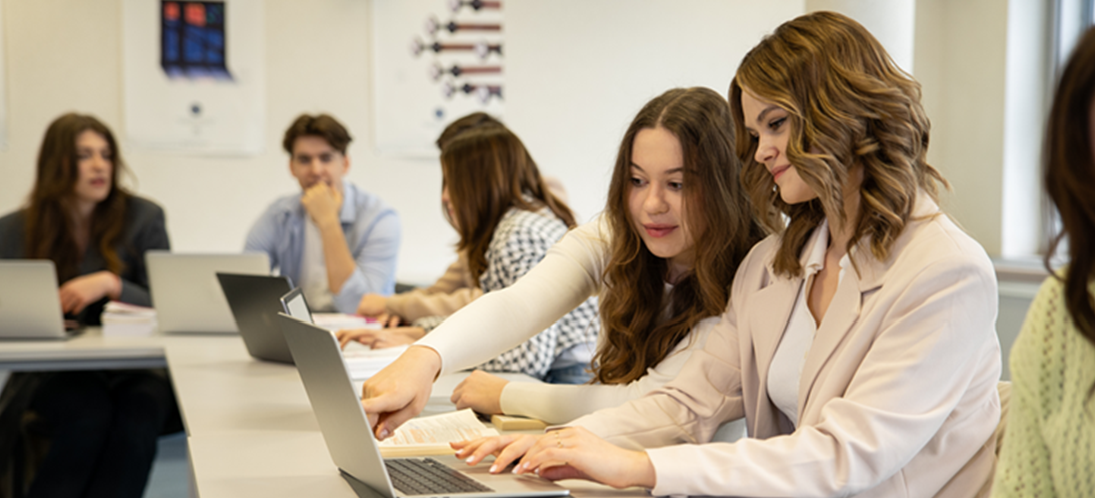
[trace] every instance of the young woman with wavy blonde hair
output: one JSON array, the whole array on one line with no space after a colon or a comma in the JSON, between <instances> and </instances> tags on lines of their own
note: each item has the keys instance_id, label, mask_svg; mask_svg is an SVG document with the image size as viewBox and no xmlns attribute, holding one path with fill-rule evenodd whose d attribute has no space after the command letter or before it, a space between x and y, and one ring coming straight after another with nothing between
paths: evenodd
<instances>
[{"instance_id":1,"label":"young woman with wavy blonde hair","mask_svg":"<svg viewBox=\"0 0 1095 498\"><path fill-rule=\"evenodd\" d=\"M547 478L588 478L616 486L645 486L655 495L751 496L966 497L983 493L994 467L995 432L1000 412L997 383L1000 373L999 348L994 330L997 296L992 264L981 247L940 212L933 195L941 177L925 161L929 126L921 106L919 86L895 65L878 42L857 22L836 13L816 12L784 23L744 57L730 90L745 185L751 190L756 213L774 230L789 216L790 225L759 243L743 261L735 277L729 307L701 353L697 353L672 383L640 399L587 416L542 436L504 436L455 445L472 465L491 453L498 455L490 469L499 471L520 457L516 473L536 472ZM719 424L744 417L749 437L730 443L710 443Z\"/></svg>"},{"instance_id":2,"label":"young woman with wavy blonde hair","mask_svg":"<svg viewBox=\"0 0 1095 498\"><path fill-rule=\"evenodd\" d=\"M501 292L487 294L456 314L365 385L366 409L370 414L386 413L377 430L380 437L422 409L435 375L465 368L527 336L594 294L600 297L601 335L592 370L597 384L574 386L513 383L476 371L454 391L453 400L459 407L471 407L482 412L526 415L557 423L634 399L671 380L694 352L700 350L728 299L730 282L742 258L761 235L737 178L740 164L733 151L733 124L726 100L708 88L672 89L648 102L633 120L621 142L613 174L605 213L597 220L576 228L555 246L542 261L517 283ZM481 330L499 331L488 340L467 340Z\"/></svg>"}]
</instances>

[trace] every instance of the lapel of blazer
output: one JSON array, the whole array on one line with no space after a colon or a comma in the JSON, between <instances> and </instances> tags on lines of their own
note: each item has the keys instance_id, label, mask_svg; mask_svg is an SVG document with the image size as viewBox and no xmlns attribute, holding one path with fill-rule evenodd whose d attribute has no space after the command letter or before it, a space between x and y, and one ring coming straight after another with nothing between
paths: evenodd
<instances>
[{"instance_id":1,"label":"lapel of blazer","mask_svg":"<svg viewBox=\"0 0 1095 498\"><path fill-rule=\"evenodd\" d=\"M811 393L821 371L859 319L862 308L864 294L880 288L884 282L886 274L894 262L896 257L907 244L919 226L939 212L938 206L924 193L919 192L908 223L893 245L886 261L880 261L875 258L870 248L871 238L866 237L857 243L850 256L856 263L848 267L822 323L818 329L802 370L799 384L798 405L799 419L801 423Z\"/></svg>"},{"instance_id":2,"label":"lapel of blazer","mask_svg":"<svg viewBox=\"0 0 1095 498\"><path fill-rule=\"evenodd\" d=\"M749 325L756 363L758 382L756 405L760 414L769 411L766 407L771 404L767 392L767 379L770 366L785 329L802 281L802 278L790 278L776 277L769 268L770 284L755 293L747 300L747 307L750 311ZM751 434L776 434L776 426L763 428L759 425L772 422L769 418L758 416L752 421L754 426L749 428Z\"/></svg>"}]
</instances>

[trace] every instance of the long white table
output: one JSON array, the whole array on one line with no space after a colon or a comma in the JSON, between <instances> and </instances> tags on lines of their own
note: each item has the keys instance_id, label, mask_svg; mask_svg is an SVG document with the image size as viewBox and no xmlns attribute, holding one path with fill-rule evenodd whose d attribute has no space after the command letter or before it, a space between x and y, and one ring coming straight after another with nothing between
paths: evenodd
<instances>
[{"instance_id":1,"label":"long white table","mask_svg":"<svg viewBox=\"0 0 1095 498\"><path fill-rule=\"evenodd\" d=\"M309 496L358 497L331 460L297 371L293 366L252 360L238 336L178 335L135 338L103 337L99 329L91 329L81 336L65 341L0 342L0 371L55 370L97 368L110 369L168 367L187 431L193 493L203 498ZM581 481L567 481L563 483L579 498L649 496L643 489L620 490ZM447 398L455 379L439 379L427 410L434 411L449 409ZM454 458L442 459L456 467L464 464Z\"/></svg>"}]
</instances>

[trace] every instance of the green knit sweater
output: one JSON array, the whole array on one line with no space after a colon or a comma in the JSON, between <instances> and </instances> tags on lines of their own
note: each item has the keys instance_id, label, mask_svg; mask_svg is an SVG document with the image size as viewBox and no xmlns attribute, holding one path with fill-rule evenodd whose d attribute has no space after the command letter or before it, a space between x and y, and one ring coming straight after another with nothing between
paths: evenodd
<instances>
[{"instance_id":1,"label":"green knit sweater","mask_svg":"<svg viewBox=\"0 0 1095 498\"><path fill-rule=\"evenodd\" d=\"M1095 347L1078 332L1066 308L1063 293L1063 283L1051 277L1043 283L1027 315L1022 329L1011 352L1010 363L1013 384L1011 408L993 489L993 497L1095 497L1095 397L1088 402L1088 393L1095 381Z\"/></svg>"}]
</instances>

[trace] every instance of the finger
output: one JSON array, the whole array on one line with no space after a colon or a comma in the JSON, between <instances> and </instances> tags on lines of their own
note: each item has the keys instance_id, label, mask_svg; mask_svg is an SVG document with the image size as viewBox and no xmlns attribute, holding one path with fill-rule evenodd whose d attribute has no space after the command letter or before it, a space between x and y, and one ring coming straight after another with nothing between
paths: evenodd
<instances>
[{"instance_id":1,"label":"finger","mask_svg":"<svg viewBox=\"0 0 1095 498\"><path fill-rule=\"evenodd\" d=\"M529 450L522 459L520 464L515 469L515 473L541 473L544 469L555 466L567 465L568 459L573 452L570 449L564 448L551 447L538 451L534 448Z\"/></svg>"},{"instance_id":2,"label":"finger","mask_svg":"<svg viewBox=\"0 0 1095 498\"><path fill-rule=\"evenodd\" d=\"M400 326L401 319L398 315L393 315L388 318L388 320L387 327L391 328Z\"/></svg>"},{"instance_id":3,"label":"finger","mask_svg":"<svg viewBox=\"0 0 1095 498\"><path fill-rule=\"evenodd\" d=\"M524 438L506 446L496 456L495 463L491 468L491 472L500 472L509 466L518 459L525 455L529 448L536 443L529 438Z\"/></svg>"},{"instance_id":4,"label":"finger","mask_svg":"<svg viewBox=\"0 0 1095 498\"><path fill-rule=\"evenodd\" d=\"M386 439L399 427L408 420L418 415L422 408L415 407L412 403L408 403L401 407L387 410L376 410L375 405L368 402L385 398L390 398L390 396L382 396L377 398L371 398L363 401L363 406L367 413L378 413L378 420L375 426L375 431L376 437L380 440Z\"/></svg>"},{"instance_id":5,"label":"finger","mask_svg":"<svg viewBox=\"0 0 1095 498\"><path fill-rule=\"evenodd\" d=\"M467 379L462 381L454 388L453 393L450 398L450 402L458 405L458 409L461 409L458 404L462 394L466 387Z\"/></svg>"},{"instance_id":6,"label":"finger","mask_svg":"<svg viewBox=\"0 0 1095 498\"><path fill-rule=\"evenodd\" d=\"M70 292L65 292L60 295L62 310L64 313L68 313L73 312L78 298L74 294Z\"/></svg>"},{"instance_id":7,"label":"finger","mask_svg":"<svg viewBox=\"0 0 1095 498\"><path fill-rule=\"evenodd\" d=\"M471 465L478 462L478 460L474 460L469 456L473 455L475 451L492 438L487 437L485 438L479 438L471 440L467 440L456 442L451 442L450 445L455 450L455 456L458 458L467 458L465 462Z\"/></svg>"},{"instance_id":8,"label":"finger","mask_svg":"<svg viewBox=\"0 0 1095 498\"><path fill-rule=\"evenodd\" d=\"M562 449L560 440L555 430L542 436L525 452L523 457L518 465L515 469L515 473L523 473L534 472L545 460L543 455L550 454Z\"/></svg>"},{"instance_id":9,"label":"finger","mask_svg":"<svg viewBox=\"0 0 1095 498\"><path fill-rule=\"evenodd\" d=\"M89 303L83 299L77 296L74 303L72 313L80 313Z\"/></svg>"},{"instance_id":10,"label":"finger","mask_svg":"<svg viewBox=\"0 0 1095 498\"><path fill-rule=\"evenodd\" d=\"M496 455L501 450L513 442L516 436L508 435L500 436L487 438L476 448L471 452L465 461L471 465L477 464L489 455ZM496 472L506 467L506 465L499 466L497 458L489 471Z\"/></svg>"}]
</instances>

